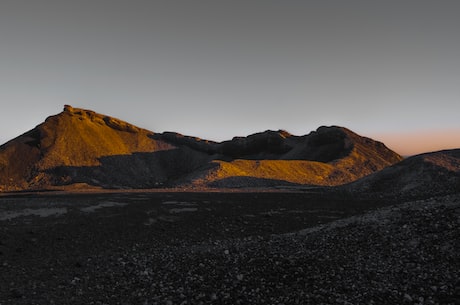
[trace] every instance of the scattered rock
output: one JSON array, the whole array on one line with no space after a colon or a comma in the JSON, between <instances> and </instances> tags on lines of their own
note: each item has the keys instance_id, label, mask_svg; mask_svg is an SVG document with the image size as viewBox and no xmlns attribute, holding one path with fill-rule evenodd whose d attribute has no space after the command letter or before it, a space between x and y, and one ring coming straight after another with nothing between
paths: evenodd
<instances>
[{"instance_id":1,"label":"scattered rock","mask_svg":"<svg viewBox=\"0 0 460 305\"><path fill-rule=\"evenodd\" d=\"M45 270L23 260L3 267L0 289L0 304L49 304L52 298L56 304L72 303L72 297L77 297L73 303L78 303L79 298L90 304L324 304L457 304L460 278L460 225L457 214L452 212L460 207L460 195L456 195L397 204L297 232L238 238L208 239L195 240L171 238L165 245L152 241L159 232L154 233L146 240L123 244L117 238L114 246L104 251L88 252L83 266L77 268L54 257L39 258L49 262L49 269ZM84 259L69 258L73 263ZM37 262L37 257L28 262Z\"/></svg>"}]
</instances>

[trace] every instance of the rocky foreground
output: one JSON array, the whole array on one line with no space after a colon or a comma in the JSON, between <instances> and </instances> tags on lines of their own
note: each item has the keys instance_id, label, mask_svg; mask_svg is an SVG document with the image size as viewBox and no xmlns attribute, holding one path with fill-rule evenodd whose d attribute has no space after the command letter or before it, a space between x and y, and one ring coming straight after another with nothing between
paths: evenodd
<instances>
[{"instance_id":1,"label":"rocky foreground","mask_svg":"<svg viewBox=\"0 0 460 305\"><path fill-rule=\"evenodd\" d=\"M121 244L106 250L88 251L88 256L74 255L71 248L65 261L59 261L49 257L43 260L49 263L37 270L32 264L4 259L0 269L0 304L217 304L460 304L460 194L443 197L416 201L384 207L362 214L344 218L291 233L259 234L243 234L234 238L220 239L216 237L199 240L176 238L163 242L154 238L131 244ZM75 249L80 244L75 240ZM34 261L33 254L28 260Z\"/></svg>"}]
</instances>

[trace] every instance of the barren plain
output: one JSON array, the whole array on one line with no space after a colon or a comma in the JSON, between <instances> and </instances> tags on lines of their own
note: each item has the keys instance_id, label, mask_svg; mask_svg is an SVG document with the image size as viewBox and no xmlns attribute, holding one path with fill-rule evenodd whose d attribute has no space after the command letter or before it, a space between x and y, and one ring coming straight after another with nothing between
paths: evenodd
<instances>
[{"instance_id":1,"label":"barren plain","mask_svg":"<svg viewBox=\"0 0 460 305\"><path fill-rule=\"evenodd\" d=\"M405 202L379 199L360 199L319 192L221 192L129 192L107 193L46 193L3 195L0 200L0 304L297 304L460 304L460 195L451 195Z\"/></svg>"}]
</instances>

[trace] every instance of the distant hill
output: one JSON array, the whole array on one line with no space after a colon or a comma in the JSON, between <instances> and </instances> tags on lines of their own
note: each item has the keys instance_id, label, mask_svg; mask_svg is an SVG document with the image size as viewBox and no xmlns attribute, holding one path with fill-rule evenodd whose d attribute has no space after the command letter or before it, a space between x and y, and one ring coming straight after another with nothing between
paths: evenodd
<instances>
[{"instance_id":1,"label":"distant hill","mask_svg":"<svg viewBox=\"0 0 460 305\"><path fill-rule=\"evenodd\" d=\"M268 131L243 138L238 138L216 145L216 149L224 158L217 159L212 161L213 168L207 168L202 174L202 178L195 180L195 183L210 183L223 187L227 186L225 181L231 181L230 186L247 186L248 181L247 176L259 179L275 179L297 184L308 185L321 185L330 186L343 184L380 170L401 160L400 156L379 142L360 136L345 128L333 126L331 127L321 127L316 131L304 136L293 136L284 131ZM238 185L236 177L246 177Z\"/></svg>"},{"instance_id":2,"label":"distant hill","mask_svg":"<svg viewBox=\"0 0 460 305\"><path fill-rule=\"evenodd\" d=\"M445 194L460 193L460 149L446 150L422 154L410 157L402 161L373 174L342 187L352 193L356 193L386 196L425 197Z\"/></svg>"},{"instance_id":3,"label":"distant hill","mask_svg":"<svg viewBox=\"0 0 460 305\"><path fill-rule=\"evenodd\" d=\"M289 185L341 185L373 173L402 160L400 156L381 143L358 135L343 127L321 127L307 135L295 136L285 131L267 131L218 143L172 132L156 133L134 126L121 120L87 110L66 105L63 112L49 117L40 125L20 136L0 146L0 190L5 191L79 187L124 188L144 188L184 186L193 187L231 187Z\"/></svg>"}]
</instances>

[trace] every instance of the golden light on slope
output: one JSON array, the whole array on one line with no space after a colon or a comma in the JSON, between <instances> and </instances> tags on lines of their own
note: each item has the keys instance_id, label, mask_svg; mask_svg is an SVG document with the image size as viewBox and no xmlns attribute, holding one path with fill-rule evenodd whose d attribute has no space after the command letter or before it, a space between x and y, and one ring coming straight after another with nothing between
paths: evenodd
<instances>
[{"instance_id":1,"label":"golden light on slope","mask_svg":"<svg viewBox=\"0 0 460 305\"><path fill-rule=\"evenodd\" d=\"M46 151L46 156L40 163L42 169L48 168L48 165L57 166L92 166L99 165L99 158L104 157L118 155L126 155L135 152L151 152L171 148L171 146L164 143L160 143L150 138L151 132L138 128L120 120L106 117L90 111L73 108L58 115L48 118L46 122L41 126L41 132L44 136L42 140L41 149Z\"/></svg>"},{"instance_id":2,"label":"golden light on slope","mask_svg":"<svg viewBox=\"0 0 460 305\"><path fill-rule=\"evenodd\" d=\"M8 189L38 188L79 183L115 188L150 188L159 185L227 186L232 185L245 185L288 183L311 185L337 185L350 182L400 161L402 157L388 149L384 144L358 135L345 128L337 126L323 126L308 135L296 137L279 131L267 131L221 143L203 141L173 133L158 134L132 125L124 121L88 110L66 107L64 112L47 118L42 124L13 140L0 151L0 182Z\"/></svg>"}]
</instances>

